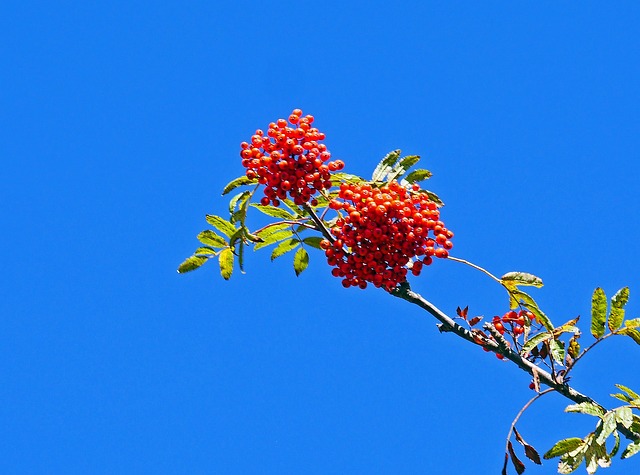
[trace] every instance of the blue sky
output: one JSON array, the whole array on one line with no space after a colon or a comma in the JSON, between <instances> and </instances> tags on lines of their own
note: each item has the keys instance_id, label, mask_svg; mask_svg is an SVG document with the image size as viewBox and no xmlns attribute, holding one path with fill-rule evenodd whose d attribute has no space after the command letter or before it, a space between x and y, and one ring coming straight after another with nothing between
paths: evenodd
<instances>
[{"instance_id":1,"label":"blue sky","mask_svg":"<svg viewBox=\"0 0 640 475\"><path fill-rule=\"evenodd\" d=\"M288 256L270 264L267 251L247 256L247 273L224 283L213 265L180 277L175 268L198 245L194 235L206 227L205 213L223 213L227 201L219 193L228 180L242 174L238 145L260 127L298 107L314 115L334 156L343 159L349 172L368 176L380 157L394 148L423 156L423 164L435 174L428 184L446 203L442 218L456 234L454 252L499 274L516 269L540 275L547 285L533 294L556 324L581 314L587 324L592 289L601 285L609 295L624 285L632 286L628 315L640 317L639 189L640 109L640 5L636 2L431 2L168 2L37 2L25 0L0 5L0 155L0 207L3 274L0 286L0 473L164 473L171 474L330 473L499 473L508 423L532 394L525 374L453 336L439 334L430 316L378 290L344 290L319 254L312 255L310 268L296 280ZM489 279L457 263L439 261L413 282L414 288L447 312L469 304L471 313L490 316L505 312L505 296ZM610 405L615 382L640 390L637 344L622 338L610 340L584 359L572 376L575 387ZM542 453L560 438L587 434L593 419L561 412L567 402L550 394L530 409L518 429ZM615 462L609 474L631 474L640 470L640 457ZM555 473L553 461L539 468L529 464L527 474Z\"/></svg>"}]
</instances>

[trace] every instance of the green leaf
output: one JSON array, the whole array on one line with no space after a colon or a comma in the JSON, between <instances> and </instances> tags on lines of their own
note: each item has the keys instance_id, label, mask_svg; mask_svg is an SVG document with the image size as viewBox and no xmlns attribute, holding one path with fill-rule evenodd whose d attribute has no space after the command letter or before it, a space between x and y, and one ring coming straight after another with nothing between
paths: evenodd
<instances>
[{"instance_id":1,"label":"green leaf","mask_svg":"<svg viewBox=\"0 0 640 475\"><path fill-rule=\"evenodd\" d=\"M208 259L207 257L199 256L191 256L181 263L178 269L178 273L184 273L192 271L198 268L204 264Z\"/></svg>"},{"instance_id":2,"label":"green leaf","mask_svg":"<svg viewBox=\"0 0 640 475\"><path fill-rule=\"evenodd\" d=\"M217 251L210 247L204 246L196 249L196 250L193 255L205 255L207 256L216 255Z\"/></svg>"},{"instance_id":3,"label":"green leaf","mask_svg":"<svg viewBox=\"0 0 640 475\"><path fill-rule=\"evenodd\" d=\"M621 328L623 329L618 330L616 334L622 335L626 335L633 339L639 346L640 344L640 331L635 328L627 327Z\"/></svg>"},{"instance_id":4,"label":"green leaf","mask_svg":"<svg viewBox=\"0 0 640 475\"><path fill-rule=\"evenodd\" d=\"M233 180L226 185L223 190L222 195L225 195L231 191L241 186L253 184L258 184L257 180L249 180L246 176L242 176Z\"/></svg>"},{"instance_id":5,"label":"green leaf","mask_svg":"<svg viewBox=\"0 0 640 475\"><path fill-rule=\"evenodd\" d=\"M544 331L543 333L539 333L534 336L524 343L521 352L522 354L526 353L530 351L540 343L547 340L551 339L553 335Z\"/></svg>"},{"instance_id":6,"label":"green leaf","mask_svg":"<svg viewBox=\"0 0 640 475\"><path fill-rule=\"evenodd\" d=\"M624 287L617 292L611 299L611 308L608 322L608 326L611 331L615 331L621 326L624 319L625 313L624 307L628 301L629 295L629 287Z\"/></svg>"},{"instance_id":7,"label":"green leaf","mask_svg":"<svg viewBox=\"0 0 640 475\"><path fill-rule=\"evenodd\" d=\"M398 164L393 167L387 178L387 181L397 180L411 167L417 163L420 159L420 157L416 155L410 155L402 158Z\"/></svg>"},{"instance_id":8,"label":"green leaf","mask_svg":"<svg viewBox=\"0 0 640 475\"><path fill-rule=\"evenodd\" d=\"M550 342L550 349L552 358L559 364L564 364L565 352L565 347L564 343L560 340L552 339Z\"/></svg>"},{"instance_id":9,"label":"green leaf","mask_svg":"<svg viewBox=\"0 0 640 475\"><path fill-rule=\"evenodd\" d=\"M255 244L254 246L254 250L258 250L264 247L268 246L277 242L282 241L291 237L295 234L290 230L286 230L272 233L263 238L263 241Z\"/></svg>"},{"instance_id":10,"label":"green leaf","mask_svg":"<svg viewBox=\"0 0 640 475\"><path fill-rule=\"evenodd\" d=\"M418 193L425 194L427 195L429 199L435 203L440 207L444 206L444 202L433 192L424 189L420 189L419 191L418 189Z\"/></svg>"},{"instance_id":11,"label":"green leaf","mask_svg":"<svg viewBox=\"0 0 640 475\"><path fill-rule=\"evenodd\" d=\"M293 265L297 277L308 267L309 261L309 257L307 252L304 247L300 247L296 252L294 256Z\"/></svg>"},{"instance_id":12,"label":"green leaf","mask_svg":"<svg viewBox=\"0 0 640 475\"><path fill-rule=\"evenodd\" d=\"M244 273L244 251L245 245L244 241L240 240L239 242L238 249L238 259L239 267L241 272Z\"/></svg>"},{"instance_id":13,"label":"green leaf","mask_svg":"<svg viewBox=\"0 0 640 475\"><path fill-rule=\"evenodd\" d=\"M236 232L236 228L232 223L218 216L214 215L207 215L206 220L209 224L223 233L227 236L230 237Z\"/></svg>"},{"instance_id":14,"label":"green leaf","mask_svg":"<svg viewBox=\"0 0 640 475\"><path fill-rule=\"evenodd\" d=\"M204 244L212 247L219 248L223 248L228 246L227 241L222 237L218 235L213 231L209 230L205 230L198 234L197 239Z\"/></svg>"},{"instance_id":15,"label":"green leaf","mask_svg":"<svg viewBox=\"0 0 640 475\"><path fill-rule=\"evenodd\" d=\"M286 210L269 205L264 205L253 203L251 205L263 213L269 216L289 220L295 220L295 216Z\"/></svg>"},{"instance_id":16,"label":"green leaf","mask_svg":"<svg viewBox=\"0 0 640 475\"><path fill-rule=\"evenodd\" d=\"M400 156L401 150L394 150L386 155L379 163L376 167L372 175L372 181L383 181L384 177L391 171L391 167L397 162Z\"/></svg>"},{"instance_id":17,"label":"green leaf","mask_svg":"<svg viewBox=\"0 0 640 475\"><path fill-rule=\"evenodd\" d=\"M609 458L613 458L617 453L619 449L620 445L620 437L617 431L613 431L615 432L613 433L615 442L611 452L609 454Z\"/></svg>"},{"instance_id":18,"label":"green leaf","mask_svg":"<svg viewBox=\"0 0 640 475\"><path fill-rule=\"evenodd\" d=\"M565 412L570 412L579 413L601 417L604 416L605 412L602 408L590 402L582 402L582 403L570 405L565 408Z\"/></svg>"},{"instance_id":19,"label":"green leaf","mask_svg":"<svg viewBox=\"0 0 640 475\"><path fill-rule=\"evenodd\" d=\"M574 437L561 440L555 444L552 448L543 455L543 458L547 460L556 457L566 454L575 450L581 447L585 443L582 439Z\"/></svg>"},{"instance_id":20,"label":"green leaf","mask_svg":"<svg viewBox=\"0 0 640 475\"><path fill-rule=\"evenodd\" d=\"M251 195L251 192L247 191L239 193L232 198L229 203L229 211L232 216L231 222L233 223L242 217L244 205ZM235 210L239 203L240 205L240 210L236 212Z\"/></svg>"},{"instance_id":21,"label":"green leaf","mask_svg":"<svg viewBox=\"0 0 640 475\"><path fill-rule=\"evenodd\" d=\"M592 442L587 448L585 455L585 461L587 473L591 474L596 473L598 466L605 468L610 467L611 461L606 452L606 448L603 445L596 442Z\"/></svg>"},{"instance_id":22,"label":"green leaf","mask_svg":"<svg viewBox=\"0 0 640 475\"><path fill-rule=\"evenodd\" d=\"M537 304L530 295L518 289L511 291L511 307L515 309L515 307L519 301L522 301L527 309L535 315L537 321L543 325L548 331L553 331L554 327L549 318L540 309ZM514 307L514 300L516 305Z\"/></svg>"},{"instance_id":23,"label":"green leaf","mask_svg":"<svg viewBox=\"0 0 640 475\"><path fill-rule=\"evenodd\" d=\"M605 293L602 288L597 287L592 296L591 321L591 332L595 339L601 338L604 334L607 309L607 301Z\"/></svg>"},{"instance_id":24,"label":"green leaf","mask_svg":"<svg viewBox=\"0 0 640 475\"><path fill-rule=\"evenodd\" d=\"M270 235L283 230L291 228L291 224L285 223L281 223L277 224L274 224L255 232L258 237L265 239Z\"/></svg>"},{"instance_id":25,"label":"green leaf","mask_svg":"<svg viewBox=\"0 0 640 475\"><path fill-rule=\"evenodd\" d=\"M614 393L616 394L610 394L610 396L617 399L622 401L626 403L629 403L633 400L627 396L627 395L619 393Z\"/></svg>"},{"instance_id":26,"label":"green leaf","mask_svg":"<svg viewBox=\"0 0 640 475\"><path fill-rule=\"evenodd\" d=\"M634 328L640 327L640 318L637 318L633 319L629 319L624 322L625 326L625 327Z\"/></svg>"},{"instance_id":27,"label":"green leaf","mask_svg":"<svg viewBox=\"0 0 640 475\"><path fill-rule=\"evenodd\" d=\"M629 388L620 384L615 384L616 387L624 392L628 394L631 400L640 398L640 395Z\"/></svg>"},{"instance_id":28,"label":"green leaf","mask_svg":"<svg viewBox=\"0 0 640 475\"><path fill-rule=\"evenodd\" d=\"M312 237L307 237L303 239L303 242L308 245L312 247L317 249L321 249L320 244L320 242L325 238L314 236Z\"/></svg>"},{"instance_id":29,"label":"green leaf","mask_svg":"<svg viewBox=\"0 0 640 475\"><path fill-rule=\"evenodd\" d=\"M300 216L304 214L301 208L297 205L290 199L286 198L281 201L293 212L293 213Z\"/></svg>"},{"instance_id":30,"label":"green leaf","mask_svg":"<svg viewBox=\"0 0 640 475\"><path fill-rule=\"evenodd\" d=\"M280 243L273 251L271 255L271 259L272 261L286 253L291 251L297 247L301 242L297 239L290 239Z\"/></svg>"},{"instance_id":31,"label":"green leaf","mask_svg":"<svg viewBox=\"0 0 640 475\"><path fill-rule=\"evenodd\" d=\"M502 284L508 287L517 286L532 286L540 289L543 285L542 279L534 275L529 273L519 272L511 272L504 274L501 278Z\"/></svg>"},{"instance_id":32,"label":"green leaf","mask_svg":"<svg viewBox=\"0 0 640 475\"><path fill-rule=\"evenodd\" d=\"M222 251L219 256L219 260L220 270L222 276L225 280L229 280L231 276L233 271L234 261L234 255L231 249L227 248Z\"/></svg>"},{"instance_id":33,"label":"green leaf","mask_svg":"<svg viewBox=\"0 0 640 475\"><path fill-rule=\"evenodd\" d=\"M640 439L637 440L629 444L622 454L620 458L624 459L628 458L634 455L640 451Z\"/></svg>"},{"instance_id":34,"label":"green leaf","mask_svg":"<svg viewBox=\"0 0 640 475\"><path fill-rule=\"evenodd\" d=\"M612 434L616 427L616 411L608 411L602 418L601 422L597 426L595 434L596 437L595 442L599 445L603 445L608 437Z\"/></svg>"},{"instance_id":35,"label":"green leaf","mask_svg":"<svg viewBox=\"0 0 640 475\"><path fill-rule=\"evenodd\" d=\"M346 173L341 172L339 173L335 173L331 175L331 181L333 186L337 186L342 183L350 183L352 184L361 183L365 181L364 179L358 176Z\"/></svg>"},{"instance_id":36,"label":"green leaf","mask_svg":"<svg viewBox=\"0 0 640 475\"><path fill-rule=\"evenodd\" d=\"M426 180L430 178L432 174L429 170L423 169L416 169L407 175L404 179L406 181L410 184L412 184Z\"/></svg>"},{"instance_id":37,"label":"green leaf","mask_svg":"<svg viewBox=\"0 0 640 475\"><path fill-rule=\"evenodd\" d=\"M633 413L630 407L626 406L615 409L615 420L629 430L633 422Z\"/></svg>"}]
</instances>

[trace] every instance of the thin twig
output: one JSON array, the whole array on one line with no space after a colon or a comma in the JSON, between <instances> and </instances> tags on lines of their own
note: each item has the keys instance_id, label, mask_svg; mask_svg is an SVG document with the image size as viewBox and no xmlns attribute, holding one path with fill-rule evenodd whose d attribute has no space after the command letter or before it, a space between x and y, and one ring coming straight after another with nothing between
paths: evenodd
<instances>
[{"instance_id":1,"label":"thin twig","mask_svg":"<svg viewBox=\"0 0 640 475\"><path fill-rule=\"evenodd\" d=\"M544 395L549 393L555 391L553 388L549 388L539 393L528 401L520 410L515 417L510 426L506 440L505 451L508 451L508 444L516 424L525 411L538 399Z\"/></svg>"}]
</instances>

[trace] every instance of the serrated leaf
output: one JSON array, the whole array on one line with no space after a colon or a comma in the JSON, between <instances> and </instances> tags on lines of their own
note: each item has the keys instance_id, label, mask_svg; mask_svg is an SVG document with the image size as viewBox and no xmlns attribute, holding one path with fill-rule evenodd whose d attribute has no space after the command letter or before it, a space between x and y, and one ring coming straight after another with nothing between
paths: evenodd
<instances>
[{"instance_id":1,"label":"serrated leaf","mask_svg":"<svg viewBox=\"0 0 640 475\"><path fill-rule=\"evenodd\" d=\"M307 252L304 247L300 247L295 253L293 262L294 270L297 277L308 267L309 261L309 257Z\"/></svg>"},{"instance_id":2,"label":"serrated leaf","mask_svg":"<svg viewBox=\"0 0 640 475\"><path fill-rule=\"evenodd\" d=\"M301 242L297 239L290 239L282 242L272 251L271 258L272 261L286 253L291 251L297 247Z\"/></svg>"},{"instance_id":3,"label":"serrated leaf","mask_svg":"<svg viewBox=\"0 0 640 475\"><path fill-rule=\"evenodd\" d=\"M612 411L608 411L602 418L596 429L595 436L596 436L595 443L598 445L603 445L608 437L612 434L616 427L616 412Z\"/></svg>"},{"instance_id":4,"label":"serrated leaf","mask_svg":"<svg viewBox=\"0 0 640 475\"><path fill-rule=\"evenodd\" d=\"M590 402L582 402L582 403L570 405L565 408L565 412L569 412L580 413L595 416L602 417L606 412L600 407Z\"/></svg>"},{"instance_id":5,"label":"serrated leaf","mask_svg":"<svg viewBox=\"0 0 640 475\"><path fill-rule=\"evenodd\" d=\"M286 210L269 205L263 205L255 203L252 203L251 206L254 207L263 213L269 216L289 220L295 220L295 216Z\"/></svg>"},{"instance_id":6,"label":"serrated leaf","mask_svg":"<svg viewBox=\"0 0 640 475\"><path fill-rule=\"evenodd\" d=\"M194 251L194 255L214 255L218 252L216 250L210 247L203 246L198 248Z\"/></svg>"},{"instance_id":7,"label":"serrated leaf","mask_svg":"<svg viewBox=\"0 0 640 475\"><path fill-rule=\"evenodd\" d=\"M609 454L609 458L613 458L617 453L619 449L620 445L620 437L617 431L613 431L615 432L613 433L615 442L611 452Z\"/></svg>"},{"instance_id":8,"label":"serrated leaf","mask_svg":"<svg viewBox=\"0 0 640 475\"><path fill-rule=\"evenodd\" d=\"M432 173L428 170L424 169L416 169L408 174L404 179L406 181L410 184L417 183L428 179L432 177Z\"/></svg>"},{"instance_id":9,"label":"serrated leaf","mask_svg":"<svg viewBox=\"0 0 640 475\"><path fill-rule=\"evenodd\" d=\"M530 351L540 343L548 340L552 338L552 334L544 332L533 336L532 338L525 342L522 348L521 352L522 354L526 353Z\"/></svg>"},{"instance_id":10,"label":"serrated leaf","mask_svg":"<svg viewBox=\"0 0 640 475\"><path fill-rule=\"evenodd\" d=\"M519 301L523 302L525 307L535 316L537 321L543 325L548 331L553 331L554 327L550 320L542 310L538 306L531 296L524 292L518 289L510 291L510 303L512 309L516 307ZM514 302L517 304L514 306Z\"/></svg>"},{"instance_id":11,"label":"serrated leaf","mask_svg":"<svg viewBox=\"0 0 640 475\"><path fill-rule=\"evenodd\" d=\"M615 409L615 420L629 430L633 422L633 415L632 411L630 407L625 406Z\"/></svg>"},{"instance_id":12,"label":"serrated leaf","mask_svg":"<svg viewBox=\"0 0 640 475\"><path fill-rule=\"evenodd\" d=\"M420 157L416 155L410 155L404 157L400 160L398 164L393 167L387 178L387 181L399 180L401 176L420 160Z\"/></svg>"},{"instance_id":13,"label":"serrated leaf","mask_svg":"<svg viewBox=\"0 0 640 475\"><path fill-rule=\"evenodd\" d=\"M262 239L267 239L270 235L283 230L291 228L291 224L285 223L280 223L278 224L274 224L255 232L256 235Z\"/></svg>"},{"instance_id":14,"label":"serrated leaf","mask_svg":"<svg viewBox=\"0 0 640 475\"><path fill-rule=\"evenodd\" d=\"M183 261L178 268L178 273L184 273L192 271L198 268L204 264L208 259L207 257L199 256L191 256Z\"/></svg>"},{"instance_id":15,"label":"serrated leaf","mask_svg":"<svg viewBox=\"0 0 640 475\"><path fill-rule=\"evenodd\" d=\"M295 214L298 215L302 215L303 213L302 209L297 205L290 199L286 198L281 201Z\"/></svg>"},{"instance_id":16,"label":"serrated leaf","mask_svg":"<svg viewBox=\"0 0 640 475\"><path fill-rule=\"evenodd\" d=\"M543 285L542 279L532 274L523 272L508 272L501 277L502 285L509 286L532 286L540 289Z\"/></svg>"},{"instance_id":17,"label":"serrated leaf","mask_svg":"<svg viewBox=\"0 0 640 475\"><path fill-rule=\"evenodd\" d=\"M579 321L579 316L569 321L564 324L557 327L553 331L554 337L558 337L564 333L571 333L575 335L580 333L580 329L574 325Z\"/></svg>"},{"instance_id":18,"label":"serrated leaf","mask_svg":"<svg viewBox=\"0 0 640 475\"><path fill-rule=\"evenodd\" d=\"M262 242L256 243L254 246L254 250L258 250L265 247L280 241L290 238L294 235L293 231L289 230L284 230L286 231L281 231L270 234L264 238Z\"/></svg>"},{"instance_id":19,"label":"serrated leaf","mask_svg":"<svg viewBox=\"0 0 640 475\"><path fill-rule=\"evenodd\" d=\"M250 198L252 192L246 191L239 193L232 198L229 203L229 211L232 217L230 220L233 223L240 219L243 215L245 210L245 206L246 201ZM235 211L238 204L240 209L237 211Z\"/></svg>"},{"instance_id":20,"label":"serrated leaf","mask_svg":"<svg viewBox=\"0 0 640 475\"><path fill-rule=\"evenodd\" d=\"M510 455L512 463L516 471L519 475L522 474L525 470L525 465L516 455L511 442L512 441L508 441L507 448L508 446L508 451Z\"/></svg>"},{"instance_id":21,"label":"serrated leaf","mask_svg":"<svg viewBox=\"0 0 640 475\"><path fill-rule=\"evenodd\" d=\"M421 189L417 191L417 193L426 194L430 200L437 204L439 208L440 207L444 206L444 202L433 192L423 189Z\"/></svg>"},{"instance_id":22,"label":"serrated leaf","mask_svg":"<svg viewBox=\"0 0 640 475\"><path fill-rule=\"evenodd\" d=\"M624 319L625 313L624 307L628 301L629 295L629 287L624 287L617 292L611 299L611 304L610 313L608 321L608 327L611 331L615 331L621 326Z\"/></svg>"},{"instance_id":23,"label":"serrated leaf","mask_svg":"<svg viewBox=\"0 0 640 475\"><path fill-rule=\"evenodd\" d=\"M372 177L372 181L383 181L384 178L391 169L391 168L398 160L400 156L401 150L394 150L386 155L379 163L374 170Z\"/></svg>"},{"instance_id":24,"label":"serrated leaf","mask_svg":"<svg viewBox=\"0 0 640 475\"><path fill-rule=\"evenodd\" d=\"M632 400L640 398L640 395L629 388L623 385L619 384L615 384L616 387L629 395L629 396Z\"/></svg>"},{"instance_id":25,"label":"serrated leaf","mask_svg":"<svg viewBox=\"0 0 640 475\"><path fill-rule=\"evenodd\" d=\"M230 222L218 216L214 215L206 215L206 221L212 226L220 231L227 236L230 237L236 232L235 226Z\"/></svg>"},{"instance_id":26,"label":"serrated leaf","mask_svg":"<svg viewBox=\"0 0 640 475\"><path fill-rule=\"evenodd\" d=\"M320 242L325 238L314 236L312 237L307 237L303 239L303 242L308 245L312 247L317 249L321 249L320 244Z\"/></svg>"},{"instance_id":27,"label":"serrated leaf","mask_svg":"<svg viewBox=\"0 0 640 475\"><path fill-rule=\"evenodd\" d=\"M633 400L627 396L627 395L619 393L614 393L616 394L610 394L610 396L626 403L629 403Z\"/></svg>"},{"instance_id":28,"label":"serrated leaf","mask_svg":"<svg viewBox=\"0 0 640 475\"><path fill-rule=\"evenodd\" d=\"M633 319L629 319L624 322L625 326L625 327L634 328L640 327L640 318L637 318Z\"/></svg>"},{"instance_id":29,"label":"serrated leaf","mask_svg":"<svg viewBox=\"0 0 640 475\"><path fill-rule=\"evenodd\" d=\"M234 189L244 185L257 184L257 180L251 180L245 176L241 176L233 180L226 185L223 190L222 195L225 195Z\"/></svg>"},{"instance_id":30,"label":"serrated leaf","mask_svg":"<svg viewBox=\"0 0 640 475\"><path fill-rule=\"evenodd\" d=\"M362 177L346 173L341 172L339 173L335 173L331 175L331 181L333 186L336 186L342 183L350 183L352 184L361 183L365 181Z\"/></svg>"},{"instance_id":31,"label":"serrated leaf","mask_svg":"<svg viewBox=\"0 0 640 475\"><path fill-rule=\"evenodd\" d=\"M574 438L569 438L558 441L552 448L543 455L544 459L548 460L552 458L567 454L583 446L584 442L581 438L572 437Z\"/></svg>"},{"instance_id":32,"label":"serrated leaf","mask_svg":"<svg viewBox=\"0 0 640 475\"><path fill-rule=\"evenodd\" d=\"M640 331L635 328L627 327L625 327L617 331L617 334L622 335L626 335L633 339L639 346L640 344Z\"/></svg>"},{"instance_id":33,"label":"serrated leaf","mask_svg":"<svg viewBox=\"0 0 640 475\"><path fill-rule=\"evenodd\" d=\"M551 339L549 343L550 343L550 350L552 358L559 364L563 365L565 356L565 345L561 340Z\"/></svg>"},{"instance_id":34,"label":"serrated leaf","mask_svg":"<svg viewBox=\"0 0 640 475\"><path fill-rule=\"evenodd\" d=\"M591 332L595 339L599 339L604 335L607 310L607 301L605 293L603 289L598 287L595 290L592 296L591 319Z\"/></svg>"},{"instance_id":35,"label":"serrated leaf","mask_svg":"<svg viewBox=\"0 0 640 475\"><path fill-rule=\"evenodd\" d=\"M629 444L626 449L622 452L621 458L624 459L628 458L634 455L640 451L640 439Z\"/></svg>"},{"instance_id":36,"label":"serrated leaf","mask_svg":"<svg viewBox=\"0 0 640 475\"><path fill-rule=\"evenodd\" d=\"M219 248L223 248L228 246L227 241L222 237L218 235L213 231L209 230L205 230L198 234L197 239L204 244L212 247Z\"/></svg>"},{"instance_id":37,"label":"serrated leaf","mask_svg":"<svg viewBox=\"0 0 640 475\"><path fill-rule=\"evenodd\" d=\"M592 442L592 443L588 445L587 449L585 452L585 459L586 469L588 474L594 474L597 470L598 466L606 468L611 464L610 459L609 459L604 446L596 442Z\"/></svg>"},{"instance_id":38,"label":"serrated leaf","mask_svg":"<svg viewBox=\"0 0 640 475\"><path fill-rule=\"evenodd\" d=\"M222 276L225 280L229 280L231 276L233 271L234 261L234 255L231 249L227 248L220 253L219 258L220 271Z\"/></svg>"}]
</instances>

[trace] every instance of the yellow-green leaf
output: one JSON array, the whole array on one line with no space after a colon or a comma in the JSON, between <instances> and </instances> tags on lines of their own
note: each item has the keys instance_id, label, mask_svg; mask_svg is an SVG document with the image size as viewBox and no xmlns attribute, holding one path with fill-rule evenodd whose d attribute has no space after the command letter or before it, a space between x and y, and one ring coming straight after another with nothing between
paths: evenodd
<instances>
[{"instance_id":1,"label":"yellow-green leaf","mask_svg":"<svg viewBox=\"0 0 640 475\"><path fill-rule=\"evenodd\" d=\"M561 440L555 444L552 448L543 455L543 458L548 460L549 459L569 453L582 446L585 443L582 439L574 437Z\"/></svg>"},{"instance_id":2,"label":"yellow-green leaf","mask_svg":"<svg viewBox=\"0 0 640 475\"><path fill-rule=\"evenodd\" d=\"M639 452L640 452L640 439L629 444L622 454L621 457L623 459L629 458Z\"/></svg>"},{"instance_id":3,"label":"yellow-green leaf","mask_svg":"<svg viewBox=\"0 0 640 475\"><path fill-rule=\"evenodd\" d=\"M213 231L209 230L205 230L198 234L197 239L204 244L212 247L219 248L223 248L228 246L227 241L222 237L218 235Z\"/></svg>"},{"instance_id":4,"label":"yellow-green leaf","mask_svg":"<svg viewBox=\"0 0 640 475\"><path fill-rule=\"evenodd\" d=\"M308 245L317 249L321 249L320 244L320 243L324 238L316 236L311 236L313 237L307 237L303 239L303 242Z\"/></svg>"},{"instance_id":5,"label":"yellow-green leaf","mask_svg":"<svg viewBox=\"0 0 640 475\"><path fill-rule=\"evenodd\" d=\"M501 278L502 283L506 286L512 288L519 286L532 286L538 288L542 287L543 285L542 279L532 274L523 272L511 272L504 274Z\"/></svg>"},{"instance_id":6,"label":"yellow-green leaf","mask_svg":"<svg viewBox=\"0 0 640 475\"><path fill-rule=\"evenodd\" d=\"M262 248L283 240L290 238L294 233L290 230L284 230L269 234L264 237L262 242L256 243L254 246L254 250L258 250Z\"/></svg>"},{"instance_id":7,"label":"yellow-green leaf","mask_svg":"<svg viewBox=\"0 0 640 475\"><path fill-rule=\"evenodd\" d=\"M416 169L407 175L404 179L407 182L411 184L423 181L429 179L432 175L431 171L424 169Z\"/></svg>"},{"instance_id":8,"label":"yellow-green leaf","mask_svg":"<svg viewBox=\"0 0 640 475\"><path fill-rule=\"evenodd\" d=\"M392 167L398 160L400 156L401 150L394 150L386 155L379 163L376 167L372 175L372 181L382 181L386 175L390 172Z\"/></svg>"},{"instance_id":9,"label":"yellow-green leaf","mask_svg":"<svg viewBox=\"0 0 640 475\"><path fill-rule=\"evenodd\" d=\"M616 332L618 333L616 334L629 336L631 338L639 345L640 345L640 331L635 328L627 327L625 327Z\"/></svg>"},{"instance_id":10,"label":"yellow-green leaf","mask_svg":"<svg viewBox=\"0 0 640 475\"><path fill-rule=\"evenodd\" d=\"M198 268L204 264L208 259L207 257L199 256L191 256L181 263L178 269L178 273L184 273L192 271Z\"/></svg>"},{"instance_id":11,"label":"yellow-green leaf","mask_svg":"<svg viewBox=\"0 0 640 475\"><path fill-rule=\"evenodd\" d=\"M293 265L297 277L308 267L309 261L309 257L307 251L301 246L296 252L294 256Z\"/></svg>"},{"instance_id":12,"label":"yellow-green leaf","mask_svg":"<svg viewBox=\"0 0 640 475\"><path fill-rule=\"evenodd\" d=\"M611 299L611 308L608 322L608 326L611 331L615 331L621 326L624 319L625 313L624 307L628 301L629 295L629 287L624 287L617 292Z\"/></svg>"},{"instance_id":13,"label":"yellow-green leaf","mask_svg":"<svg viewBox=\"0 0 640 475\"><path fill-rule=\"evenodd\" d=\"M228 193L234 189L245 185L256 184L258 180L249 180L246 176L242 176L233 180L226 185L223 190L222 195L224 195Z\"/></svg>"},{"instance_id":14,"label":"yellow-green leaf","mask_svg":"<svg viewBox=\"0 0 640 475\"><path fill-rule=\"evenodd\" d=\"M278 257L279 257L286 253L291 251L297 247L301 242L297 239L288 239L290 240L283 241L272 251L271 258L272 261Z\"/></svg>"},{"instance_id":15,"label":"yellow-green leaf","mask_svg":"<svg viewBox=\"0 0 640 475\"><path fill-rule=\"evenodd\" d=\"M231 276L233 271L234 261L234 255L231 249L227 248L220 253L219 258L220 271L222 276L225 280L229 280Z\"/></svg>"},{"instance_id":16,"label":"yellow-green leaf","mask_svg":"<svg viewBox=\"0 0 640 475\"><path fill-rule=\"evenodd\" d=\"M601 417L605 414L605 411L600 407L593 403L589 402L582 402L582 403L570 405L565 408L565 412L574 412L586 414Z\"/></svg>"},{"instance_id":17,"label":"yellow-green leaf","mask_svg":"<svg viewBox=\"0 0 640 475\"><path fill-rule=\"evenodd\" d=\"M591 334L597 339L601 338L604 335L607 309L607 301L605 293L603 289L598 287L595 290L592 296L591 319Z\"/></svg>"},{"instance_id":18,"label":"yellow-green leaf","mask_svg":"<svg viewBox=\"0 0 640 475\"><path fill-rule=\"evenodd\" d=\"M550 333L544 332L533 336L532 338L525 342L520 353L524 354L532 350L536 346L540 343L549 340L554 336Z\"/></svg>"},{"instance_id":19,"label":"yellow-green leaf","mask_svg":"<svg viewBox=\"0 0 640 475\"><path fill-rule=\"evenodd\" d=\"M264 205L253 203L251 205L263 213L269 216L289 220L295 220L295 216L287 211L286 210L269 205Z\"/></svg>"},{"instance_id":20,"label":"yellow-green leaf","mask_svg":"<svg viewBox=\"0 0 640 475\"><path fill-rule=\"evenodd\" d=\"M207 223L214 227L226 235L226 236L230 237L237 231L234 225L228 221L218 216L214 215L207 215L206 218Z\"/></svg>"}]
</instances>

